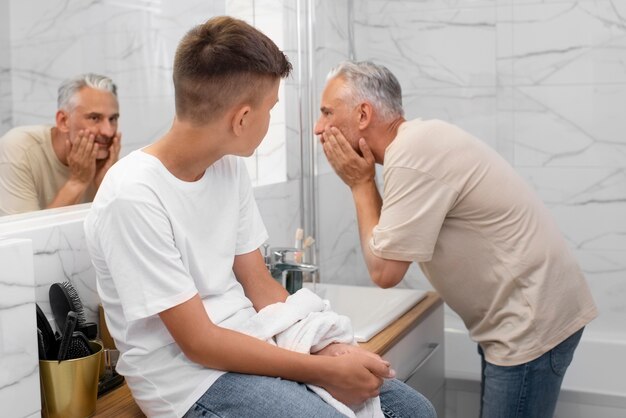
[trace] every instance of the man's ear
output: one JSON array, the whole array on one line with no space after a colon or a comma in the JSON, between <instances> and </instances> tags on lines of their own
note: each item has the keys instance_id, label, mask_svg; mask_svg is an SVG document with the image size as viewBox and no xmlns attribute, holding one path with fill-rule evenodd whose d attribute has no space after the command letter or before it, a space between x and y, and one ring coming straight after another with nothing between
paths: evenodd
<instances>
[{"instance_id":1,"label":"man's ear","mask_svg":"<svg viewBox=\"0 0 626 418\"><path fill-rule=\"evenodd\" d=\"M371 122L372 116L372 112L373 110L371 104L366 102L364 102L359 105L358 110L358 116L359 118L358 123L359 129L363 130L368 127Z\"/></svg>"},{"instance_id":2,"label":"man's ear","mask_svg":"<svg viewBox=\"0 0 626 418\"><path fill-rule=\"evenodd\" d=\"M235 111L232 120L232 125L233 133L237 136L241 136L248 123L248 117L252 108L248 105L244 105Z\"/></svg>"},{"instance_id":3,"label":"man's ear","mask_svg":"<svg viewBox=\"0 0 626 418\"><path fill-rule=\"evenodd\" d=\"M69 131L69 115L67 111L63 110L57 110L55 118L56 120L56 126L58 130L64 133L68 133Z\"/></svg>"}]
</instances>

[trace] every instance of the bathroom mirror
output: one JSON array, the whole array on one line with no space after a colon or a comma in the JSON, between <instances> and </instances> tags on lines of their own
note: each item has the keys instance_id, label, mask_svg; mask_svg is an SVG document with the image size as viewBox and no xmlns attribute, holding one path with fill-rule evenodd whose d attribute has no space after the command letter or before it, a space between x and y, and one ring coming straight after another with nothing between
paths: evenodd
<instances>
[{"instance_id":1,"label":"bathroom mirror","mask_svg":"<svg viewBox=\"0 0 626 418\"><path fill-rule=\"evenodd\" d=\"M120 110L119 130L123 133L121 157L150 143L168 131L174 112L173 86L171 79L172 63L177 43L187 30L213 16L227 14L243 19L262 30L290 55L292 62L297 61L297 46L285 44L296 38L297 25L285 23L293 14L296 6L294 2L246 0L138 0L85 3L60 0L6 0L0 6L0 137L13 127L54 124L58 86L64 80L75 75L88 72L98 73L111 77L117 85ZM290 102L288 90L295 87L292 79L281 85L279 102L272 112L271 124L265 140L254 155L246 159L249 173L255 186L279 183L287 180L288 132L297 133L297 128L287 126L286 104ZM297 163L292 163L291 178L296 177L300 160L298 141L292 141Z\"/></svg>"}]
</instances>

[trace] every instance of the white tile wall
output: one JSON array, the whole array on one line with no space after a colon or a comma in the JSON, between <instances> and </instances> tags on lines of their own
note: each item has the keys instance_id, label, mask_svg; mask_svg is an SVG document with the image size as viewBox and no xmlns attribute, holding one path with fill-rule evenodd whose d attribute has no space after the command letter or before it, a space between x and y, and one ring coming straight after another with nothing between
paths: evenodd
<instances>
[{"instance_id":1,"label":"white tile wall","mask_svg":"<svg viewBox=\"0 0 626 418\"><path fill-rule=\"evenodd\" d=\"M36 286L34 281L32 247L31 242L26 239L0 239L0 309L0 404L3 410L2 415L7 417L18 418L38 415L41 410L39 391L38 354L36 338L35 297Z\"/></svg>"}]
</instances>

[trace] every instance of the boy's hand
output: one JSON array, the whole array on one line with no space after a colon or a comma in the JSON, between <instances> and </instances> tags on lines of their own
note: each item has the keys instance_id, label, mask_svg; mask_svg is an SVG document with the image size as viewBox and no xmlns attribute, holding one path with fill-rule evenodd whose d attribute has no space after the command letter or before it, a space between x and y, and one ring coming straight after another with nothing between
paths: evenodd
<instances>
[{"instance_id":1,"label":"boy's hand","mask_svg":"<svg viewBox=\"0 0 626 418\"><path fill-rule=\"evenodd\" d=\"M362 352L347 352L342 355L330 357L334 362L332 375L327 376L326 382L319 384L326 390L336 399L348 405L353 405L360 404L371 398L379 395L384 378L390 378L394 376L394 372L391 369L389 363L383 360L374 358L371 356Z\"/></svg>"},{"instance_id":2,"label":"boy's hand","mask_svg":"<svg viewBox=\"0 0 626 418\"><path fill-rule=\"evenodd\" d=\"M357 345L353 345L341 343L332 343L327 346L321 350L311 354L319 355L336 356L343 355L349 353L359 353L370 356L372 358L388 364L388 363L378 355L361 347ZM392 369L390 369L394 376L395 378L395 371Z\"/></svg>"}]
</instances>

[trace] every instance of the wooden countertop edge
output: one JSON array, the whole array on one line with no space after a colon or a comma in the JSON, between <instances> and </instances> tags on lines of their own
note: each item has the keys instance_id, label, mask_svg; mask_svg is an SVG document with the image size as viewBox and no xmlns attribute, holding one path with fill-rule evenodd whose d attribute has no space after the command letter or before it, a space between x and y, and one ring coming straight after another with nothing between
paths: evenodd
<instances>
[{"instance_id":1,"label":"wooden countertop edge","mask_svg":"<svg viewBox=\"0 0 626 418\"><path fill-rule=\"evenodd\" d=\"M442 304L443 302L439 295L435 292L431 291L426 293L426 297L417 304L392 324L368 341L364 343L360 343L360 346L380 355L385 354L393 345L424 320L428 314Z\"/></svg>"},{"instance_id":2,"label":"wooden countertop edge","mask_svg":"<svg viewBox=\"0 0 626 418\"><path fill-rule=\"evenodd\" d=\"M391 325L386 328L367 342L359 345L382 356L385 353L399 340L414 328L421 323L424 318L433 310L443 303L438 294L434 292L428 292L425 298L408 311ZM129 389L125 382L123 385L98 399L96 410L94 417L115 417L124 418L145 417L135 402Z\"/></svg>"},{"instance_id":3,"label":"wooden countertop edge","mask_svg":"<svg viewBox=\"0 0 626 418\"><path fill-rule=\"evenodd\" d=\"M104 395L97 400L96 407L96 411L93 417L136 418L134 417L141 418L145 416L136 403L125 381L121 386Z\"/></svg>"}]
</instances>

